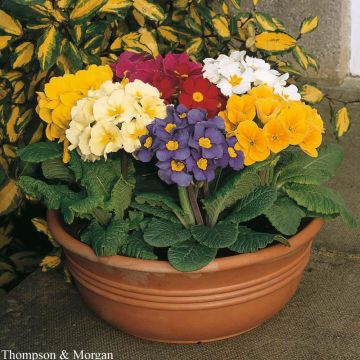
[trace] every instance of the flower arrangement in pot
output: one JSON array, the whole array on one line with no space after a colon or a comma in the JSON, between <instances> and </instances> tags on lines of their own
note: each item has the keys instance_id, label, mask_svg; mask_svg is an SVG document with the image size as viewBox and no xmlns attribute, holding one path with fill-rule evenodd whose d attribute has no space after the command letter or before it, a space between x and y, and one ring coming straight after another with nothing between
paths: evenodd
<instances>
[{"instance_id":1,"label":"flower arrangement in pot","mask_svg":"<svg viewBox=\"0 0 360 360\"><path fill-rule=\"evenodd\" d=\"M334 144L321 146L325 126L316 109L303 102L296 86L287 82L289 74L281 74L262 59L247 56L244 50L204 60L203 64L193 61L184 53L155 57L124 51L113 65L90 66L87 70L52 78L38 95L38 114L47 124L46 135L50 141L32 144L17 152L23 161L41 164L43 178L21 177L18 184L27 195L42 200L49 210L48 222L55 239L64 247L68 266L86 303L103 318L115 326L141 337L160 341L181 342L207 341L231 336L251 329L279 311L294 294L309 256L311 241L323 224L323 220L341 216L347 224L354 227L355 221L347 210L341 197L322 184L335 173L343 157L342 147Z\"/></svg>"}]
</instances>

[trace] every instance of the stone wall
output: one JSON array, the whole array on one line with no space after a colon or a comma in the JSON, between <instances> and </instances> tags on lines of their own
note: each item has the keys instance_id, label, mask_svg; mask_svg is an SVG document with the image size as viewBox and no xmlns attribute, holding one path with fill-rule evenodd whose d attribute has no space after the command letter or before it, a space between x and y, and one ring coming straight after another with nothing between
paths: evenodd
<instances>
[{"instance_id":1,"label":"stone wall","mask_svg":"<svg viewBox=\"0 0 360 360\"><path fill-rule=\"evenodd\" d=\"M350 39L350 0L260 0L257 10L269 13L284 21L287 29L294 35L298 35L298 27L302 20L306 17L318 15L319 19L319 25L316 31L306 35L300 40L306 49L316 57L320 65L319 73L317 74L311 70L308 73L310 78L316 78L328 83L337 84L341 83L345 78L348 73L349 69Z\"/></svg>"}]
</instances>

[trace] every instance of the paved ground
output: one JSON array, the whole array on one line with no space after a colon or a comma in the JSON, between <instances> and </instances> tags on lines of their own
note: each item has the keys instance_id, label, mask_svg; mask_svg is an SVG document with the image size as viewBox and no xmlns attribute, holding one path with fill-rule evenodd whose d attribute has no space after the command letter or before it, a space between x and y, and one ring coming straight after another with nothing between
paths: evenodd
<instances>
[{"instance_id":1,"label":"paved ground","mask_svg":"<svg viewBox=\"0 0 360 360\"><path fill-rule=\"evenodd\" d=\"M152 343L134 338L112 328L97 318L84 307L75 288L63 282L62 274L57 272L32 274L6 297L0 297L0 349L11 349L15 351L49 351L59 352L64 349L68 351L83 349L89 352L112 352L115 359L136 360L140 359L173 360L231 359L272 360L360 360L360 230L350 231L339 221L334 221L318 236L311 262L305 273L299 289L291 303L277 316L251 332L235 338L214 343L194 345L171 345ZM356 217L360 220L360 188L358 184L360 176L360 106L351 106L353 126L346 143L346 159L336 179L331 182L344 196ZM353 86L352 90L337 91L339 95L348 98L360 96L360 91Z\"/></svg>"}]
</instances>

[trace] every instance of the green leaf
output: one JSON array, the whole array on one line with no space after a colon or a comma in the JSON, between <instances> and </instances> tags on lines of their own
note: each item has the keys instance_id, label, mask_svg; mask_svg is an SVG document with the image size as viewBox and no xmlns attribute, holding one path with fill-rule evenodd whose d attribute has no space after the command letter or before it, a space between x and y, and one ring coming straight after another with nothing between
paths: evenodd
<instances>
[{"instance_id":1,"label":"green leaf","mask_svg":"<svg viewBox=\"0 0 360 360\"><path fill-rule=\"evenodd\" d=\"M72 11L70 15L70 19L74 25L75 24L76 24L84 22L92 17L107 1L108 0L77 0L76 5Z\"/></svg>"},{"instance_id":2,"label":"green leaf","mask_svg":"<svg viewBox=\"0 0 360 360\"><path fill-rule=\"evenodd\" d=\"M44 177L50 180L61 180L67 182L72 182L74 181L74 177L72 173L67 166L66 167L60 158L53 158L55 159L50 159L43 162L42 162L41 166Z\"/></svg>"},{"instance_id":3,"label":"green leaf","mask_svg":"<svg viewBox=\"0 0 360 360\"><path fill-rule=\"evenodd\" d=\"M300 27L300 33L302 34L309 33L313 31L317 28L318 24L318 17L316 16L312 17L309 17L303 20L303 21Z\"/></svg>"},{"instance_id":4,"label":"green leaf","mask_svg":"<svg viewBox=\"0 0 360 360\"><path fill-rule=\"evenodd\" d=\"M18 4L23 5L31 6L36 5L43 5L45 2L45 0L10 0Z\"/></svg>"},{"instance_id":5,"label":"green leaf","mask_svg":"<svg viewBox=\"0 0 360 360\"><path fill-rule=\"evenodd\" d=\"M60 144L55 142L37 142L39 143L34 143L27 146L17 151L17 155L21 158L21 160L33 163L39 163L43 161L56 158L60 158L62 155L62 148Z\"/></svg>"},{"instance_id":6,"label":"green leaf","mask_svg":"<svg viewBox=\"0 0 360 360\"><path fill-rule=\"evenodd\" d=\"M336 113L333 121L335 133L337 138L339 138L346 134L349 130L350 129L351 121L349 110L345 106L341 108L336 112Z\"/></svg>"},{"instance_id":7,"label":"green leaf","mask_svg":"<svg viewBox=\"0 0 360 360\"><path fill-rule=\"evenodd\" d=\"M155 2L148 0L134 0L133 5L134 8L141 14L145 17L151 20L156 22L160 22L164 20L165 18L165 13L162 7Z\"/></svg>"},{"instance_id":8,"label":"green leaf","mask_svg":"<svg viewBox=\"0 0 360 360\"><path fill-rule=\"evenodd\" d=\"M0 25L0 29L5 32L16 36L21 36L23 32L22 27L19 21L11 16L7 13L1 9L0 10L0 20L1 18ZM3 6L3 4L0 5Z\"/></svg>"},{"instance_id":9,"label":"green leaf","mask_svg":"<svg viewBox=\"0 0 360 360\"><path fill-rule=\"evenodd\" d=\"M278 184L293 182L303 184L320 184L327 180L331 177L334 176L344 157L344 152L342 146L335 144L330 144L321 148L320 147L318 158L312 158L300 152L294 155L292 160L280 170L278 178Z\"/></svg>"},{"instance_id":10,"label":"green leaf","mask_svg":"<svg viewBox=\"0 0 360 360\"><path fill-rule=\"evenodd\" d=\"M254 252L265 247L270 244L275 240L276 236L277 235L273 234L258 232L244 226L239 226L239 230L238 237L235 243L228 248L234 252L241 253L249 253Z\"/></svg>"},{"instance_id":11,"label":"green leaf","mask_svg":"<svg viewBox=\"0 0 360 360\"><path fill-rule=\"evenodd\" d=\"M168 251L168 259L171 265L176 269L183 272L188 272L197 270L202 268L207 265L214 260L218 249L213 249L205 246L193 240L190 240L185 242L171 246Z\"/></svg>"},{"instance_id":12,"label":"green leaf","mask_svg":"<svg viewBox=\"0 0 360 360\"><path fill-rule=\"evenodd\" d=\"M85 196L81 193L77 193L72 191L65 185L50 185L44 182L45 181L38 180L28 176L21 176L17 183L20 188L28 195L32 196L37 199L43 201L47 208L51 209L60 210L64 214L64 218L67 223L71 223L74 219L75 214L72 208L71 209L71 204L76 203Z\"/></svg>"},{"instance_id":13,"label":"green leaf","mask_svg":"<svg viewBox=\"0 0 360 360\"><path fill-rule=\"evenodd\" d=\"M292 51L292 53L294 57L297 62L302 68L306 70L308 67L309 66L308 59L305 52L303 47L299 46L295 46Z\"/></svg>"},{"instance_id":14,"label":"green leaf","mask_svg":"<svg viewBox=\"0 0 360 360\"><path fill-rule=\"evenodd\" d=\"M314 211L318 213L329 214L333 214L340 213L337 195L331 190L331 189L315 185L299 184L288 184L283 188L286 193L300 205L311 211Z\"/></svg>"},{"instance_id":15,"label":"green leaf","mask_svg":"<svg viewBox=\"0 0 360 360\"><path fill-rule=\"evenodd\" d=\"M152 206L159 207L165 210L170 211L175 214L178 219L179 219L181 223L185 225L187 223L186 216L180 206L175 203L172 198L166 195L158 193L145 192L137 195L135 199L137 203L142 204L146 203Z\"/></svg>"},{"instance_id":16,"label":"green leaf","mask_svg":"<svg viewBox=\"0 0 360 360\"><path fill-rule=\"evenodd\" d=\"M203 200L204 208L209 218L209 222L210 226L214 226L221 212L227 208L232 206L238 201L243 198L251 192L260 185L260 178L256 173L249 171L244 170L225 183L221 188L208 198Z\"/></svg>"},{"instance_id":17,"label":"green leaf","mask_svg":"<svg viewBox=\"0 0 360 360\"><path fill-rule=\"evenodd\" d=\"M238 223L248 221L264 213L268 208L272 206L276 199L277 194L275 188L268 186L266 187L261 187L257 188L242 199L238 202L233 211L226 219L226 222L230 221Z\"/></svg>"},{"instance_id":18,"label":"green leaf","mask_svg":"<svg viewBox=\"0 0 360 360\"><path fill-rule=\"evenodd\" d=\"M278 28L270 16L264 13L259 12L255 12L254 15L255 18L260 27L265 31L274 31L278 29Z\"/></svg>"},{"instance_id":19,"label":"green leaf","mask_svg":"<svg viewBox=\"0 0 360 360\"><path fill-rule=\"evenodd\" d=\"M292 235L297 232L302 218L306 216L305 212L292 200L287 197L282 197L277 199L275 203L268 209L264 212L266 216L274 227L281 233L287 235Z\"/></svg>"},{"instance_id":20,"label":"green leaf","mask_svg":"<svg viewBox=\"0 0 360 360\"><path fill-rule=\"evenodd\" d=\"M226 17L221 15L216 15L212 20L212 24L217 35L222 39L229 39L231 35L229 25L229 23Z\"/></svg>"},{"instance_id":21,"label":"green leaf","mask_svg":"<svg viewBox=\"0 0 360 360\"><path fill-rule=\"evenodd\" d=\"M341 215L344 221L349 227L356 227L356 221L346 208L343 200L340 195L328 188L315 185L293 184L289 184L284 187L285 192L301 206L305 207L307 210L316 212L316 213L328 215L337 214Z\"/></svg>"},{"instance_id":22,"label":"green leaf","mask_svg":"<svg viewBox=\"0 0 360 360\"><path fill-rule=\"evenodd\" d=\"M187 229L184 228L181 224L177 224L167 221L155 218L154 217L147 227L144 232L144 240L149 244L155 247L165 247L173 245L177 243L183 242L187 240L191 237L191 232Z\"/></svg>"},{"instance_id":23,"label":"green leaf","mask_svg":"<svg viewBox=\"0 0 360 360\"><path fill-rule=\"evenodd\" d=\"M316 104L322 101L324 97L324 94L320 89L315 86L311 84L304 84L301 88L300 92L302 99L311 104Z\"/></svg>"},{"instance_id":24,"label":"green leaf","mask_svg":"<svg viewBox=\"0 0 360 360\"><path fill-rule=\"evenodd\" d=\"M104 228L94 220L91 223L81 236L81 240L86 243L92 246L96 255L99 256L110 256L118 254L123 246L127 243L128 239L128 223L122 220L117 219L113 219L108 226Z\"/></svg>"},{"instance_id":25,"label":"green leaf","mask_svg":"<svg viewBox=\"0 0 360 360\"><path fill-rule=\"evenodd\" d=\"M37 46L37 50L36 50L38 61L39 59L40 66L43 71L49 70L54 64L60 53L61 35L56 26L51 25L44 31L42 36L38 39Z\"/></svg>"},{"instance_id":26,"label":"green leaf","mask_svg":"<svg viewBox=\"0 0 360 360\"><path fill-rule=\"evenodd\" d=\"M125 210L127 210L131 202L133 191L135 187L134 181L128 180L130 181L124 180L121 175L119 180L115 184L111 192L111 196L109 201L105 205L106 209L114 211L116 217L123 219Z\"/></svg>"},{"instance_id":27,"label":"green leaf","mask_svg":"<svg viewBox=\"0 0 360 360\"><path fill-rule=\"evenodd\" d=\"M65 45L64 46L63 52L65 56L69 61L71 68L74 72L81 69L83 64L81 54L78 48L74 43L70 41L66 41Z\"/></svg>"},{"instance_id":28,"label":"green leaf","mask_svg":"<svg viewBox=\"0 0 360 360\"><path fill-rule=\"evenodd\" d=\"M129 222L129 230L139 230L140 226L144 219L144 215L142 212L138 211L130 211L128 212Z\"/></svg>"},{"instance_id":29,"label":"green leaf","mask_svg":"<svg viewBox=\"0 0 360 360\"><path fill-rule=\"evenodd\" d=\"M221 223L211 228L203 225L199 225L191 227L191 233L195 240L204 245L210 248L215 248L215 249L228 247L236 241L237 236L238 232L237 228L237 224Z\"/></svg>"},{"instance_id":30,"label":"green leaf","mask_svg":"<svg viewBox=\"0 0 360 360\"><path fill-rule=\"evenodd\" d=\"M153 247L152 247L143 240L141 233L135 232L129 236L127 244L123 245L121 248L121 254L130 257L150 260L155 260L158 258L154 251Z\"/></svg>"},{"instance_id":31,"label":"green leaf","mask_svg":"<svg viewBox=\"0 0 360 360\"><path fill-rule=\"evenodd\" d=\"M172 222L176 223L180 223L177 217L171 212L160 207L150 205L146 204L140 204L136 202L132 202L130 205L131 208L136 209L146 214L152 215L159 218Z\"/></svg>"},{"instance_id":32,"label":"green leaf","mask_svg":"<svg viewBox=\"0 0 360 360\"><path fill-rule=\"evenodd\" d=\"M68 165L70 169L74 174L76 182L77 181L78 181L82 178L83 174L82 165L82 161L80 157L76 151L71 151L70 154L70 160Z\"/></svg>"}]
</instances>

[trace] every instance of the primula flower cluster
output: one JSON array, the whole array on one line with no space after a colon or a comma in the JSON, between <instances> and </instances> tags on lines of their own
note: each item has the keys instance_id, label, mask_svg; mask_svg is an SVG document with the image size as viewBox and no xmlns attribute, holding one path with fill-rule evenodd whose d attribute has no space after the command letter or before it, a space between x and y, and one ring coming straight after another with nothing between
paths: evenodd
<instances>
[{"instance_id":1,"label":"primula flower cluster","mask_svg":"<svg viewBox=\"0 0 360 360\"><path fill-rule=\"evenodd\" d=\"M71 120L71 110L78 100L86 96L89 90L96 89L104 82L112 79L113 75L110 67L106 65L104 66L91 65L87 70L80 70L74 74L66 74L60 77L52 77L48 83L44 86L44 92L38 92L38 105L36 110L40 118L47 123L46 134L47 138L52 141L58 139L61 143L65 138L65 131L68 127Z\"/></svg>"},{"instance_id":2,"label":"primula flower cluster","mask_svg":"<svg viewBox=\"0 0 360 360\"><path fill-rule=\"evenodd\" d=\"M106 159L107 154L123 149L130 154L140 147L139 138L147 132L146 127L156 118L162 118L166 116L166 107L156 88L139 80L125 84L108 81L102 84L99 89L90 91L87 96L78 101L71 111L72 120L66 132L66 136L70 144L69 150L76 149L84 160L95 161L103 155Z\"/></svg>"},{"instance_id":3,"label":"primula flower cluster","mask_svg":"<svg viewBox=\"0 0 360 360\"><path fill-rule=\"evenodd\" d=\"M252 88L247 94L241 96L237 95L232 95L227 102L226 110L218 114L224 119L226 130L229 135L235 135L238 141L237 145L245 155L245 165L250 165L258 161L263 161L269 156L271 152L278 153L286 148L290 145L297 145L306 153L310 156L315 157L318 155L317 149L320 145L322 141L322 135L324 131L323 121L317 111L304 103L300 101L286 101L270 87L265 85Z\"/></svg>"},{"instance_id":4,"label":"primula flower cluster","mask_svg":"<svg viewBox=\"0 0 360 360\"><path fill-rule=\"evenodd\" d=\"M187 186L193 181L212 181L215 177L215 170L219 167L223 168L229 166L235 170L243 169L243 153L237 145L237 141L234 136L227 138L225 137L223 120L219 117L208 118L206 111L199 109L188 110L183 104L176 107L171 105L167 107L167 117L163 120L157 119L147 127L148 133L141 138L141 147L134 155L143 162L149 162L155 156L157 160L158 174L161 179L169 184L175 183L180 186Z\"/></svg>"},{"instance_id":5,"label":"primula flower cluster","mask_svg":"<svg viewBox=\"0 0 360 360\"><path fill-rule=\"evenodd\" d=\"M155 58L151 58L147 55L125 51L119 57L112 67L116 76L121 79L127 78L130 82L138 79L155 87L159 90L162 98L168 103L172 103L178 99L180 103L184 104L188 109L197 108L203 108L212 116L217 115L224 103L224 99L218 89L208 80L203 78L202 73L203 69L201 64L190 60L187 53L176 54L170 53L163 57L160 55Z\"/></svg>"},{"instance_id":6,"label":"primula flower cluster","mask_svg":"<svg viewBox=\"0 0 360 360\"><path fill-rule=\"evenodd\" d=\"M277 70L271 69L270 65L262 59L246 56L246 51L234 51L228 56L223 54L219 55L217 59L209 58L204 59L203 76L208 79L218 87L225 96L230 96L233 94L243 94L247 92L251 89L252 85L256 86L264 84L268 85L274 89L274 93L279 95L287 100L300 100L301 97L296 86L292 85L286 86L286 82L290 75L287 73L281 75Z\"/></svg>"}]
</instances>

